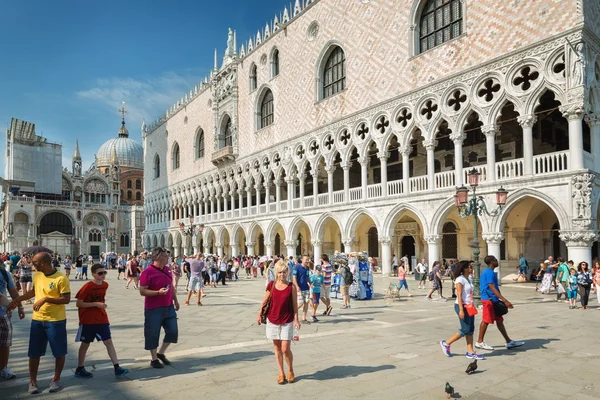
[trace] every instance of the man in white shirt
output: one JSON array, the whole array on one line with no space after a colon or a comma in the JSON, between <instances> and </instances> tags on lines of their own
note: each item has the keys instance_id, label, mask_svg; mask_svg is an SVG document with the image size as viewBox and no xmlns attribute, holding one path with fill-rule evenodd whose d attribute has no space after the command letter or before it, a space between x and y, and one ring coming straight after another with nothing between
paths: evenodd
<instances>
[{"instance_id":1,"label":"man in white shirt","mask_svg":"<svg viewBox=\"0 0 600 400\"><path fill-rule=\"evenodd\" d=\"M416 268L417 272L421 275L420 276L419 286L418 289L424 288L425 290L426 286L428 271L428 266L424 258L417 264Z\"/></svg>"},{"instance_id":2,"label":"man in white shirt","mask_svg":"<svg viewBox=\"0 0 600 400\"><path fill-rule=\"evenodd\" d=\"M398 260L396 255L394 254L393 253L392 266L393 272L393 276L397 276Z\"/></svg>"}]
</instances>

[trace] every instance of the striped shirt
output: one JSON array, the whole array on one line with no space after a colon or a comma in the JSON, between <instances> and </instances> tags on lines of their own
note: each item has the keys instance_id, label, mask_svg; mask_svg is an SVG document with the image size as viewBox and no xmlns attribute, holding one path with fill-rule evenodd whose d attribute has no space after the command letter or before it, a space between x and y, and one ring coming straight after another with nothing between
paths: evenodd
<instances>
[{"instance_id":1,"label":"striped shirt","mask_svg":"<svg viewBox=\"0 0 600 400\"><path fill-rule=\"evenodd\" d=\"M323 271L324 280L323 285L326 286L330 286L331 284L332 274L333 270L332 265L328 263L323 266L322 273Z\"/></svg>"}]
</instances>

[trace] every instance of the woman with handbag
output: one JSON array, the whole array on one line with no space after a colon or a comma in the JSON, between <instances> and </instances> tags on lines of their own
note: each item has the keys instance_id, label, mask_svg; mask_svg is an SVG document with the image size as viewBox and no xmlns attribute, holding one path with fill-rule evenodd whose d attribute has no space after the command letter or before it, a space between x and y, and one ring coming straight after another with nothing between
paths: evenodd
<instances>
[{"instance_id":1,"label":"woman with handbag","mask_svg":"<svg viewBox=\"0 0 600 400\"><path fill-rule=\"evenodd\" d=\"M474 350L473 345L473 335L475 327L475 317L477 310L473 302L473 286L468 278L472 271L472 267L469 261L461 261L456 265L454 273L457 297L454 307L455 311L459 318L460 326L459 330L447 340L442 340L440 344L445 355L451 357L450 345L463 337L466 337L467 351L465 355L467 358L481 360L486 359L481 355L477 354Z\"/></svg>"},{"instance_id":2,"label":"woman with handbag","mask_svg":"<svg viewBox=\"0 0 600 400\"><path fill-rule=\"evenodd\" d=\"M593 279L591 272L588 270L588 266L587 262L580 262L578 266L578 280L580 299L583 309L586 310L588 304L591 287Z\"/></svg>"},{"instance_id":3,"label":"woman with handbag","mask_svg":"<svg viewBox=\"0 0 600 400\"><path fill-rule=\"evenodd\" d=\"M279 372L277 382L281 384L296 382L293 367L293 355L291 349L291 341L294 336L294 330L300 328L298 317L298 313L297 292L294 286L287 280L288 270L288 266L283 260L279 260L275 266L275 272L276 280L269 283L266 289L266 293L261 306L257 320L257 325L266 324L266 334L267 338L273 340L275 356ZM288 366L288 372L287 379L284 373L283 363L284 358Z\"/></svg>"}]
</instances>

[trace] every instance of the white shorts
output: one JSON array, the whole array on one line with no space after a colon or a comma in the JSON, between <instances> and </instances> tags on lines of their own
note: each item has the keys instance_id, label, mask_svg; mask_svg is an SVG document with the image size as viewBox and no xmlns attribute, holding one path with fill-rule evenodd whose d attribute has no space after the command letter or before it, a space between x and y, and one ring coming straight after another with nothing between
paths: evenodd
<instances>
[{"instance_id":1,"label":"white shorts","mask_svg":"<svg viewBox=\"0 0 600 400\"><path fill-rule=\"evenodd\" d=\"M267 319L266 329L266 333L267 339L276 340L283 340L292 341L294 332L293 326L293 322L288 323L284 325L279 325L273 324Z\"/></svg>"},{"instance_id":2,"label":"white shorts","mask_svg":"<svg viewBox=\"0 0 600 400\"><path fill-rule=\"evenodd\" d=\"M82 272L82 267L77 267L76 270L76 274L81 274Z\"/></svg>"},{"instance_id":3,"label":"white shorts","mask_svg":"<svg viewBox=\"0 0 600 400\"><path fill-rule=\"evenodd\" d=\"M195 277L191 277L189 281L188 290L191 291L198 291L202 289L202 282L203 284L202 278Z\"/></svg>"},{"instance_id":4,"label":"white shorts","mask_svg":"<svg viewBox=\"0 0 600 400\"><path fill-rule=\"evenodd\" d=\"M330 298L330 294L331 286L321 286L320 298L323 299L328 299Z\"/></svg>"},{"instance_id":5,"label":"white shorts","mask_svg":"<svg viewBox=\"0 0 600 400\"><path fill-rule=\"evenodd\" d=\"M298 305L299 305L306 303L304 302L309 303L311 298L310 290L301 290L301 291L297 293L297 301Z\"/></svg>"}]
</instances>

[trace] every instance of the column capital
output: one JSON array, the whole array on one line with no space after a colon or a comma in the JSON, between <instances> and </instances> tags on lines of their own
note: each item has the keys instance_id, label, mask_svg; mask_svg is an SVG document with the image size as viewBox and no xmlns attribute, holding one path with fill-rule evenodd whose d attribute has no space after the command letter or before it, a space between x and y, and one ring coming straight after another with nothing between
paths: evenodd
<instances>
[{"instance_id":1,"label":"column capital","mask_svg":"<svg viewBox=\"0 0 600 400\"><path fill-rule=\"evenodd\" d=\"M587 113L584 118L590 127L600 125L600 116L599 114L591 113Z\"/></svg>"},{"instance_id":2,"label":"column capital","mask_svg":"<svg viewBox=\"0 0 600 400\"><path fill-rule=\"evenodd\" d=\"M481 127L482 132L486 137L495 137L499 130L500 129L498 125L494 124L490 125L486 125Z\"/></svg>"},{"instance_id":3,"label":"column capital","mask_svg":"<svg viewBox=\"0 0 600 400\"><path fill-rule=\"evenodd\" d=\"M598 237L598 232L594 230L586 231L565 231L561 230L559 236L560 239L569 247L590 247L593 242L597 241Z\"/></svg>"},{"instance_id":4,"label":"column capital","mask_svg":"<svg viewBox=\"0 0 600 400\"><path fill-rule=\"evenodd\" d=\"M343 242L345 246L345 247L350 247L354 244L354 240L352 239L344 239ZM347 252L349 251L348 248L346 248L345 251Z\"/></svg>"},{"instance_id":5,"label":"column capital","mask_svg":"<svg viewBox=\"0 0 600 400\"><path fill-rule=\"evenodd\" d=\"M363 166L368 165L369 159L367 156L360 156L357 160L361 166Z\"/></svg>"},{"instance_id":6,"label":"column capital","mask_svg":"<svg viewBox=\"0 0 600 400\"><path fill-rule=\"evenodd\" d=\"M301 174L297 174L297 178L302 182L305 181L305 180L307 176L305 173L299 173Z\"/></svg>"},{"instance_id":7,"label":"column capital","mask_svg":"<svg viewBox=\"0 0 600 400\"><path fill-rule=\"evenodd\" d=\"M502 232L491 232L489 233L482 233L482 238L486 243L491 244L500 244L504 239L504 233Z\"/></svg>"},{"instance_id":8,"label":"column capital","mask_svg":"<svg viewBox=\"0 0 600 400\"><path fill-rule=\"evenodd\" d=\"M248 247L253 247L255 246L255 242L247 242L244 244Z\"/></svg>"},{"instance_id":9,"label":"column capital","mask_svg":"<svg viewBox=\"0 0 600 400\"><path fill-rule=\"evenodd\" d=\"M408 145L405 145L398 148L399 153L403 155L404 156L409 156L412 151L412 146Z\"/></svg>"},{"instance_id":10,"label":"column capital","mask_svg":"<svg viewBox=\"0 0 600 400\"><path fill-rule=\"evenodd\" d=\"M563 116L569 120L582 120L584 117L585 111L584 107L578 104L572 104L568 105L560 106L559 109Z\"/></svg>"},{"instance_id":11,"label":"column capital","mask_svg":"<svg viewBox=\"0 0 600 400\"><path fill-rule=\"evenodd\" d=\"M442 238L442 236L441 235L433 234L431 235L425 235L424 237L425 241L429 244L437 244L441 242Z\"/></svg>"},{"instance_id":12,"label":"column capital","mask_svg":"<svg viewBox=\"0 0 600 400\"><path fill-rule=\"evenodd\" d=\"M270 247L274 245L273 244L272 242L268 242L268 241L264 243L266 247Z\"/></svg>"},{"instance_id":13,"label":"column capital","mask_svg":"<svg viewBox=\"0 0 600 400\"><path fill-rule=\"evenodd\" d=\"M388 151L384 151L386 152L381 152L377 153L377 158L381 160L381 162L387 162L387 158L389 158L389 154L390 155Z\"/></svg>"},{"instance_id":14,"label":"column capital","mask_svg":"<svg viewBox=\"0 0 600 400\"><path fill-rule=\"evenodd\" d=\"M458 132L450 134L450 138L455 144L460 143L461 145L465 138L465 136L464 132Z\"/></svg>"},{"instance_id":15,"label":"column capital","mask_svg":"<svg viewBox=\"0 0 600 400\"><path fill-rule=\"evenodd\" d=\"M435 148L437 145L437 140L433 139L425 139L427 140L423 140L423 146L424 146L426 150L430 151L435 150Z\"/></svg>"},{"instance_id":16,"label":"column capital","mask_svg":"<svg viewBox=\"0 0 600 400\"><path fill-rule=\"evenodd\" d=\"M320 246L324 243L320 240L316 239L314 240L312 240L311 243L313 246Z\"/></svg>"},{"instance_id":17,"label":"column capital","mask_svg":"<svg viewBox=\"0 0 600 400\"><path fill-rule=\"evenodd\" d=\"M333 174L336 168L335 166L325 166L325 170L329 175ZM343 165L342 163L342 168L344 168Z\"/></svg>"},{"instance_id":18,"label":"column capital","mask_svg":"<svg viewBox=\"0 0 600 400\"><path fill-rule=\"evenodd\" d=\"M390 245L392 241L392 238L388 236L381 236L383 237L379 237L379 243L381 243L383 245Z\"/></svg>"},{"instance_id":19,"label":"column capital","mask_svg":"<svg viewBox=\"0 0 600 400\"><path fill-rule=\"evenodd\" d=\"M530 114L531 115L526 115L517 117L517 122L524 128L532 128L536 122L537 120L537 116Z\"/></svg>"},{"instance_id":20,"label":"column capital","mask_svg":"<svg viewBox=\"0 0 600 400\"><path fill-rule=\"evenodd\" d=\"M215 246L217 248L221 248L221 249L223 248L223 244L219 243L216 243Z\"/></svg>"},{"instance_id":21,"label":"column capital","mask_svg":"<svg viewBox=\"0 0 600 400\"><path fill-rule=\"evenodd\" d=\"M296 241L297 240L287 240L283 242L286 247L293 247L297 246Z\"/></svg>"}]
</instances>

